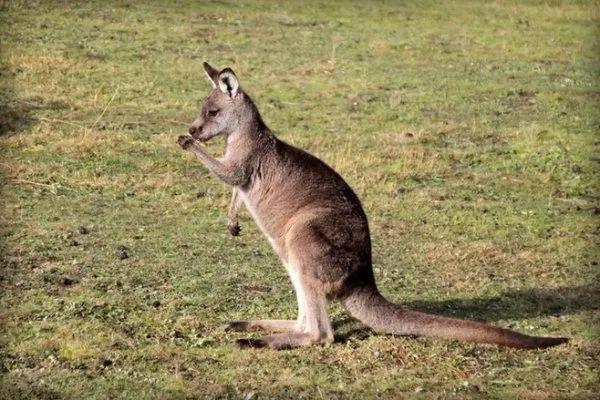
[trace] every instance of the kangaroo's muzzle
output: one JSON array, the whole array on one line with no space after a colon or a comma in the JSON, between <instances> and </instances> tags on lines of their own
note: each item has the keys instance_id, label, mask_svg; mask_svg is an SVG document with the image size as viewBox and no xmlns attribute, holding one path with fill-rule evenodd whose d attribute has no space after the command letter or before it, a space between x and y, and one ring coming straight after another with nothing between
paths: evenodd
<instances>
[{"instance_id":1,"label":"kangaroo's muzzle","mask_svg":"<svg viewBox=\"0 0 600 400\"><path fill-rule=\"evenodd\" d=\"M202 129L203 128L199 127L191 126L189 129L189 133L194 139L199 140L201 135Z\"/></svg>"}]
</instances>

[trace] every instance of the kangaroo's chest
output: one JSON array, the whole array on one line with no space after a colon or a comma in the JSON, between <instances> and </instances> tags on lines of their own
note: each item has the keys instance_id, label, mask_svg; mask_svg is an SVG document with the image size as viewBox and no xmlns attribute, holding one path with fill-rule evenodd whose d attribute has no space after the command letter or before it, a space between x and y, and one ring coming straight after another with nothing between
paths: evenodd
<instances>
[{"instance_id":1,"label":"kangaroo's chest","mask_svg":"<svg viewBox=\"0 0 600 400\"><path fill-rule=\"evenodd\" d=\"M260 199L256 193L240 190L240 196L246 208L254 221L279 256L285 259L284 243L282 239L273 228L273 222L272 217L259 205Z\"/></svg>"}]
</instances>

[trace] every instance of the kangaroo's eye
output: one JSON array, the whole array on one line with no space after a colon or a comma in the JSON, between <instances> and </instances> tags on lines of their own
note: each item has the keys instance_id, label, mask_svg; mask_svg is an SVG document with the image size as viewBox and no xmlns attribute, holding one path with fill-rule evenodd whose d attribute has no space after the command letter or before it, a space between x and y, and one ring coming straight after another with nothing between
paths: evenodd
<instances>
[{"instance_id":1,"label":"kangaroo's eye","mask_svg":"<svg viewBox=\"0 0 600 400\"><path fill-rule=\"evenodd\" d=\"M209 110L208 113L209 116L216 116L218 114L219 110L218 109L216 110Z\"/></svg>"}]
</instances>

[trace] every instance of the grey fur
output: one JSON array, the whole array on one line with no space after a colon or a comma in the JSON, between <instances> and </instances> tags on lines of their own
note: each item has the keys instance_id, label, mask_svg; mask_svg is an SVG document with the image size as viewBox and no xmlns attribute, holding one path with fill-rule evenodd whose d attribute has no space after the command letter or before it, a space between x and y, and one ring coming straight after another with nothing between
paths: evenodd
<instances>
[{"instance_id":1,"label":"grey fur","mask_svg":"<svg viewBox=\"0 0 600 400\"><path fill-rule=\"evenodd\" d=\"M565 343L567 338L534 337L480 323L412 311L390 303L382 297L377 289L372 271L370 235L366 216L356 195L336 172L317 158L276 138L263 121L254 103L239 85L239 81L231 69L227 68L219 72L204 62L205 71L214 88L203 102L198 116L190 129L191 136L181 136L178 141L181 147L196 154L210 171L234 189L228 215L228 229L233 234L239 234L237 214L240 203L244 204L286 267L295 289L298 301L298 317L296 321L280 320L239 321L230 323L229 330L265 330L277 333L260 339L240 341L242 346L267 347L279 349L333 341L333 332L327 315L326 298L339 299L348 311L376 331L404 335L428 335L451 339L489 343L521 348L540 348ZM194 141L205 141L219 135L225 136L226 144L224 156L216 159L205 153Z\"/></svg>"}]
</instances>

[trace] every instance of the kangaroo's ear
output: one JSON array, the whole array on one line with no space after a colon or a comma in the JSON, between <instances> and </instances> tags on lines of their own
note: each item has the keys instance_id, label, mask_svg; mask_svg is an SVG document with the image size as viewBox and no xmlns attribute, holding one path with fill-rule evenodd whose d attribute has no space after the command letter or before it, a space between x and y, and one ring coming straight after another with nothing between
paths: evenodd
<instances>
[{"instance_id":1,"label":"kangaroo's ear","mask_svg":"<svg viewBox=\"0 0 600 400\"><path fill-rule=\"evenodd\" d=\"M217 88L217 84L219 77L219 72L205 61L204 63L203 61L203 67L206 74L214 88Z\"/></svg>"},{"instance_id":2,"label":"kangaroo's ear","mask_svg":"<svg viewBox=\"0 0 600 400\"><path fill-rule=\"evenodd\" d=\"M219 88L222 92L230 95L230 97L234 97L238 94L239 90L239 82L236 76L233 71L229 68L225 68L219 73L218 78L218 84Z\"/></svg>"}]
</instances>

